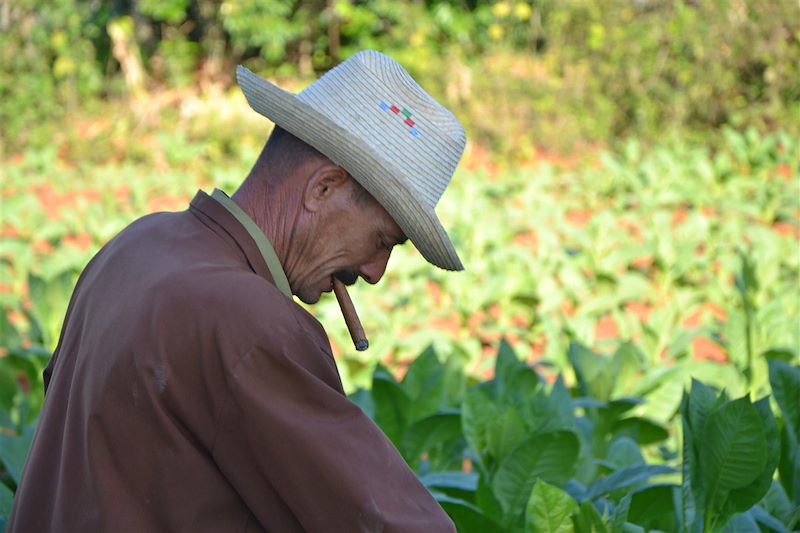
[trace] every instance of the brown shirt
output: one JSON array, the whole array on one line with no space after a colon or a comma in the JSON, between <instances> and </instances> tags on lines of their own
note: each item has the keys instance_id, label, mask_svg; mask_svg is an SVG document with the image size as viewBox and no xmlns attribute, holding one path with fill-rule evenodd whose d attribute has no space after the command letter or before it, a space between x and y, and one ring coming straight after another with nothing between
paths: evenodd
<instances>
[{"instance_id":1,"label":"brown shirt","mask_svg":"<svg viewBox=\"0 0 800 533\"><path fill-rule=\"evenodd\" d=\"M278 289L254 240L228 210L200 191L185 212L151 214L131 224L90 260L73 293L57 350L45 373L46 399L8 525L8 531L227 531L424 532L453 531L453 525L379 429L344 394L324 330L313 317Z\"/></svg>"}]
</instances>

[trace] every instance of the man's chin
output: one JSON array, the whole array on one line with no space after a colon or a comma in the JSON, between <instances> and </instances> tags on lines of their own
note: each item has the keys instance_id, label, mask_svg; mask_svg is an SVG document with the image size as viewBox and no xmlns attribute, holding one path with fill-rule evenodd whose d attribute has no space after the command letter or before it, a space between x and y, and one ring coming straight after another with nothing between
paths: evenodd
<instances>
[{"instance_id":1,"label":"man's chin","mask_svg":"<svg viewBox=\"0 0 800 533\"><path fill-rule=\"evenodd\" d=\"M321 296L321 291L315 290L304 289L297 292L295 296L305 304L316 304L320 300Z\"/></svg>"}]
</instances>

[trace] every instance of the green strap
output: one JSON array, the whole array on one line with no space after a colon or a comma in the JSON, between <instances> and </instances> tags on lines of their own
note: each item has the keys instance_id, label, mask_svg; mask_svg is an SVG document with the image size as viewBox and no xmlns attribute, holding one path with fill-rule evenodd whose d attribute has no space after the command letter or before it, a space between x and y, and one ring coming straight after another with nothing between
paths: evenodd
<instances>
[{"instance_id":1,"label":"green strap","mask_svg":"<svg viewBox=\"0 0 800 533\"><path fill-rule=\"evenodd\" d=\"M264 233L244 211L229 197L224 192L217 188L215 188L211 196L221 204L238 220L251 236L257 245L279 290L291 299L292 296L288 280L280 262L274 249Z\"/></svg>"}]
</instances>

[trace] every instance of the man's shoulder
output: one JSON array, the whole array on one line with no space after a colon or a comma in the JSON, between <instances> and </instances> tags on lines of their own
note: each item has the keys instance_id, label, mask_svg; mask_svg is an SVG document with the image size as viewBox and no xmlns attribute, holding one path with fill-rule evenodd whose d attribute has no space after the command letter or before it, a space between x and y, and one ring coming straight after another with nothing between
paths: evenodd
<instances>
[{"instance_id":1,"label":"man's shoulder","mask_svg":"<svg viewBox=\"0 0 800 533\"><path fill-rule=\"evenodd\" d=\"M140 280L131 280L132 285L144 291L143 295L149 303L149 312L154 312L167 323L174 325L175 334L180 337L198 329L221 338L238 338L237 346L289 337L311 340L326 351L330 350L326 334L321 324L291 298L282 293L272 281L254 272L245 256L233 241L211 230L188 211L174 213L156 213L140 218L118 235L116 247L117 264L138 271Z\"/></svg>"},{"instance_id":2,"label":"man's shoulder","mask_svg":"<svg viewBox=\"0 0 800 533\"><path fill-rule=\"evenodd\" d=\"M189 321L199 326L205 345L218 347L214 352L227 365L231 365L250 352L258 353L274 362L283 361L286 357L340 388L338 375L326 332L319 321L270 282L251 272L221 272L193 280L189 280L185 288L192 301Z\"/></svg>"},{"instance_id":3,"label":"man's shoulder","mask_svg":"<svg viewBox=\"0 0 800 533\"><path fill-rule=\"evenodd\" d=\"M328 344L326 333L320 322L294 301L283 293L271 282L247 269L217 268L201 273L186 273L178 283L169 286L170 300L184 300L191 313L202 315L202 321L222 335L235 335L251 339L255 343L260 339L270 339L278 336L309 337L316 343L327 349Z\"/></svg>"}]
</instances>

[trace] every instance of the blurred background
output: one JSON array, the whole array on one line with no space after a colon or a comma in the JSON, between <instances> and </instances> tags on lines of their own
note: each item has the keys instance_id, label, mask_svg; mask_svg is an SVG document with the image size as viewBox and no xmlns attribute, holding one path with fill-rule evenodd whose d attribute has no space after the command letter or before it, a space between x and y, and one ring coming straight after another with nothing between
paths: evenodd
<instances>
[{"instance_id":1,"label":"blurred background","mask_svg":"<svg viewBox=\"0 0 800 533\"><path fill-rule=\"evenodd\" d=\"M0 0L0 457L2 482L14 489L42 399L41 373L55 345L76 276L100 247L135 218L159 210L184 210L197 189L235 191L260 151L272 125L248 108L232 76L239 63L295 93L359 49L372 48L392 56L464 123L469 139L465 156L438 210L468 270L457 274L439 272L408 246L394 252L384 282L351 291L372 344L366 353L355 352L332 297L310 309L328 329L347 391L370 386L377 364L399 379L423 349L432 345L440 361L457 366L471 379L489 379L501 338L549 381L561 374L570 387L576 378L567 353L576 345L603 356L624 349L633 354L646 416L667 425L673 418L690 375L728 388L731 394L768 392L767 359L798 363L800 349L800 4L795 0L525 0L435 0L404 2L381 0Z\"/></svg>"}]
</instances>

